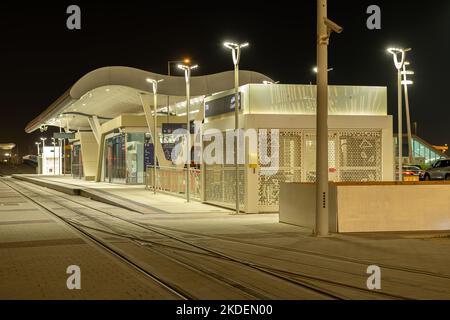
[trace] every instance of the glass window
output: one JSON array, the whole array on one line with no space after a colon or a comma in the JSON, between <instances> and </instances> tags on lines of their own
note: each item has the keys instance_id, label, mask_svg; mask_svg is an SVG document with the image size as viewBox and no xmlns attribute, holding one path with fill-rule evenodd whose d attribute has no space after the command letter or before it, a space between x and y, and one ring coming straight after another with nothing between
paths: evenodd
<instances>
[{"instance_id":1,"label":"glass window","mask_svg":"<svg viewBox=\"0 0 450 320\"><path fill-rule=\"evenodd\" d=\"M140 184L144 183L144 177L145 173L144 166L144 153L145 133L127 133L126 138L126 161L127 183L134 184Z\"/></svg>"},{"instance_id":2,"label":"glass window","mask_svg":"<svg viewBox=\"0 0 450 320\"><path fill-rule=\"evenodd\" d=\"M106 138L104 155L105 159L105 181L115 183L122 183L126 182L126 170L125 155L126 157L125 148L125 134L119 134L115 136L107 139Z\"/></svg>"}]
</instances>

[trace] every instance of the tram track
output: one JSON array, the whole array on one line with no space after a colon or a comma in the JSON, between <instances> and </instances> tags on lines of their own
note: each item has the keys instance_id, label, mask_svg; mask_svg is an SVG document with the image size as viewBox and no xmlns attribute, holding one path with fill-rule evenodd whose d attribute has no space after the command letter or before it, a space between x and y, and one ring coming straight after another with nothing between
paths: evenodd
<instances>
[{"instance_id":1,"label":"tram track","mask_svg":"<svg viewBox=\"0 0 450 320\"><path fill-rule=\"evenodd\" d=\"M120 252L108 246L105 242L101 240L89 233L84 231L84 230L75 224L62 218L58 215L53 212L46 207L25 194L16 188L7 183L2 179L1 182L24 197L56 218L60 221L68 225L83 238L104 250L115 257L123 263L131 267L151 280L155 282L165 289L173 294L182 300L188 300L192 298L189 295L178 288L173 287L169 284L160 279L156 275L151 274L129 259Z\"/></svg>"},{"instance_id":2,"label":"tram track","mask_svg":"<svg viewBox=\"0 0 450 320\"><path fill-rule=\"evenodd\" d=\"M333 299L346 299L346 297L333 292L333 290L324 290L320 285L330 285L349 290L357 291L377 298L390 299L411 299L413 298L384 292L373 291L363 288L297 272L292 272L246 261L213 249L198 245L174 235L173 232L194 235L208 238L219 239L224 241L241 242L235 239L231 240L225 237L218 237L179 230L172 228L145 224L133 221L116 215L64 196L57 195L60 198L109 217L143 229L168 238L184 246L184 247L163 244L136 237L130 240L146 244L152 246L150 250L156 251L177 263L185 265L191 268L199 268L199 266L189 262L189 259L182 259L180 253L199 256L225 260L243 266L250 268L274 277L306 288L317 293L321 294L325 297ZM324 258L354 263L363 264L368 262L355 261L354 259L339 259L339 257L326 255L318 253L314 255ZM78 214L92 220L106 228L111 228L111 224L109 224L89 216L82 212L78 212ZM268 297L262 296L253 291L246 290L247 293L257 299L263 299ZM122 234L120 230L112 230L111 234L130 238L130 235ZM41 187L32 189L22 183L18 184L32 192L36 193L36 189L44 190ZM77 209L71 208L66 205L52 199L52 201L63 207L73 211L77 211ZM214 278L221 278L216 274L212 274L207 270L203 270L204 274ZM412 269L404 270L390 266L390 268L398 271L409 272L415 272ZM417 270L418 273L430 276L439 277L437 274L430 274ZM89 226L77 224L79 228L89 228ZM299 253L306 254L313 254L313 253L294 250ZM235 286L240 284L232 283L227 283L228 285ZM54 197L56 194L43 190ZM102 232L109 232L106 230L96 230ZM256 245L252 243L245 243L249 245ZM185 248L187 247L194 248L195 250ZM219 281L224 281L223 276ZM43 197L46 195L38 194ZM176 255L172 253L177 251Z\"/></svg>"},{"instance_id":3,"label":"tram track","mask_svg":"<svg viewBox=\"0 0 450 320\"><path fill-rule=\"evenodd\" d=\"M48 201L56 204L91 220L101 225L106 228L113 229L111 225L87 215L73 207L69 207L61 202L54 199L55 194L45 195L36 193L36 189L42 188L33 186L34 190L30 189L29 186L25 186L24 183L8 182L2 181L7 185L14 190L35 203L56 215L61 219L72 226L76 226L77 229L90 228L90 227L71 220L64 217L49 208L25 193L18 188L11 185L12 184L18 185L22 188L34 193L38 196L44 197ZM227 285L238 289L246 294L249 299L261 299L265 300L272 299L276 299L276 297L262 294L246 287L239 283L235 283L211 271L201 267L200 263L197 264L189 263L189 259L181 259L167 252L161 252L160 249L158 253L179 264L201 273L206 276L216 281L222 281ZM297 280L293 280L266 270L259 270L260 272L301 287L328 299L342 299L340 296L320 290L313 285L309 285ZM145 243L151 243L151 241L126 235L117 229L112 232L105 230L97 230L97 231L109 233L111 235L128 238L128 240L137 241ZM95 211L109 216L116 219L120 218L98 210L98 209L86 206L82 203L58 195L57 197L67 200ZM251 266L246 266L238 261L234 261L230 259L224 259L233 262L237 262L239 265L255 269ZM216 256L208 255L211 258L221 259L220 255ZM156 251L154 248L144 247L148 250ZM171 249L180 250L180 248L174 247ZM200 250L207 250L203 248L196 248ZM185 242L183 243L187 245L193 245ZM197 299L191 296L190 299ZM208 256L204 254L203 257ZM152 242L154 244L160 244Z\"/></svg>"}]
</instances>

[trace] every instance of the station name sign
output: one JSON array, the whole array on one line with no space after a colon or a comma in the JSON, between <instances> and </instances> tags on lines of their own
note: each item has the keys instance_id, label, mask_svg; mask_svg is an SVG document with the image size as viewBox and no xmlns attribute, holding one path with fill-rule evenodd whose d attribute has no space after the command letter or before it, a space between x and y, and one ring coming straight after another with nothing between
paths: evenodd
<instances>
[{"instance_id":1,"label":"station name sign","mask_svg":"<svg viewBox=\"0 0 450 320\"><path fill-rule=\"evenodd\" d=\"M186 129L186 124L184 123L163 123L162 126L162 133L165 134L173 134L174 131L178 129ZM191 121L190 122L190 133L193 134L194 134L195 130L195 125L193 120Z\"/></svg>"},{"instance_id":2,"label":"station name sign","mask_svg":"<svg viewBox=\"0 0 450 320\"><path fill-rule=\"evenodd\" d=\"M219 115L224 114L235 111L235 96L236 95L232 94L224 97L219 98L209 101L205 103L205 118ZM239 104L239 110L241 110L241 95L240 91L238 96Z\"/></svg>"},{"instance_id":3,"label":"station name sign","mask_svg":"<svg viewBox=\"0 0 450 320\"><path fill-rule=\"evenodd\" d=\"M57 132L59 133L53 133L53 138L58 139L75 139L75 133L66 133L60 132L62 133Z\"/></svg>"}]
</instances>

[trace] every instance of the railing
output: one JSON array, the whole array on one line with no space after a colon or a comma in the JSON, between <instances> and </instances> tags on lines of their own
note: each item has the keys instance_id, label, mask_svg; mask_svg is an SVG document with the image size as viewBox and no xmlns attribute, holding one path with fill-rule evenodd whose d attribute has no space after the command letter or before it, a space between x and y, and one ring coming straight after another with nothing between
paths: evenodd
<instances>
[{"instance_id":1,"label":"railing","mask_svg":"<svg viewBox=\"0 0 450 320\"><path fill-rule=\"evenodd\" d=\"M146 189L151 190L157 189L156 190L180 196L185 196L186 192L186 168L168 167L156 167L156 182L155 184L154 166L148 166L146 172ZM201 170L192 167L189 172L189 184L190 198L197 200L201 200Z\"/></svg>"}]
</instances>

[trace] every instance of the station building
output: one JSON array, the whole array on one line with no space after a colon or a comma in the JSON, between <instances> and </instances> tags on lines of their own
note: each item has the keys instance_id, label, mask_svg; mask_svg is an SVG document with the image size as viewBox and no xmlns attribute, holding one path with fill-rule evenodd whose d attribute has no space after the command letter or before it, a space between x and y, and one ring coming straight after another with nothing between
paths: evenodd
<instances>
[{"instance_id":1,"label":"station building","mask_svg":"<svg viewBox=\"0 0 450 320\"><path fill-rule=\"evenodd\" d=\"M185 77L168 76L126 67L107 67L92 71L83 77L25 128L27 133L49 126L60 127L63 132L74 132L68 141L71 147L70 167L73 176L82 179L104 182L130 184L145 184L176 196L183 196L185 192L185 167L174 165L170 156L175 143L174 130L186 127ZM281 182L313 182L315 178L315 135L316 87L312 85L273 84L270 78L257 72L240 71L240 104L239 121L241 129L254 129L260 135L275 129L279 130L279 165L275 174L263 174L266 164L261 161L259 154L251 154L246 148L245 163L240 166L239 190L242 209L247 213L278 212L279 191ZM392 181L394 177L395 157L392 124L392 117L387 112L387 87L338 86L329 86L329 163L330 181ZM190 119L201 124L200 148L204 150L211 141L202 134L216 128L223 133L224 141L226 131L234 129L234 71L221 73L191 78L191 100ZM235 166L224 164L207 164L202 161L194 164L190 173L189 189L193 199L212 204L233 208L235 203ZM153 120L153 94L148 79L163 80L158 87L157 124ZM155 140L152 136L155 124L158 133ZM153 181L153 170L157 170L157 181ZM157 167L153 162L154 151L157 157Z\"/></svg>"}]
</instances>

